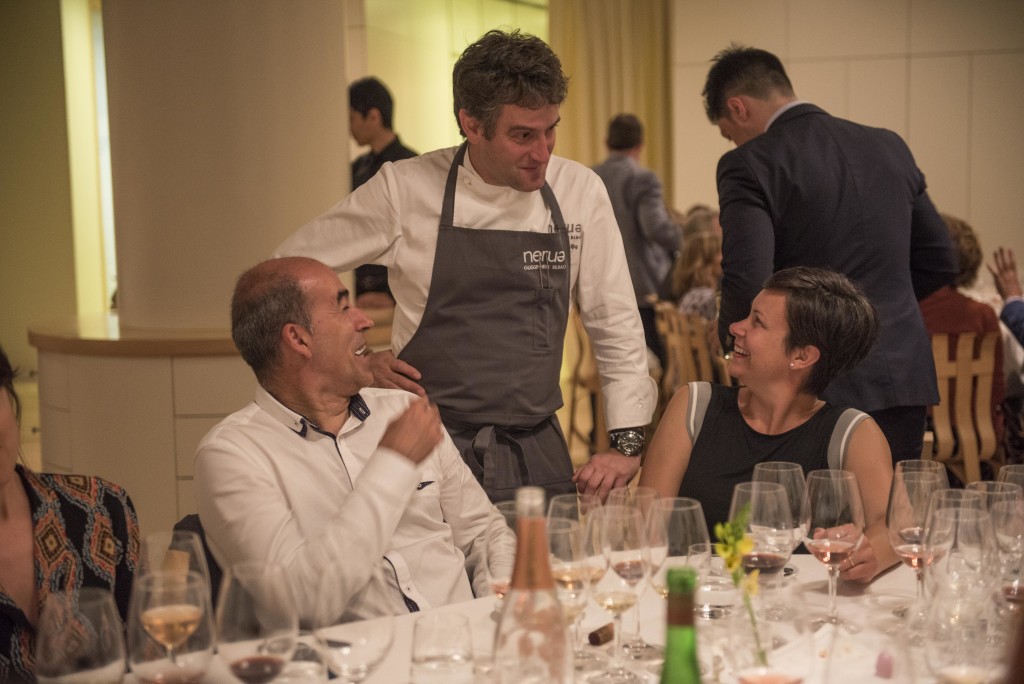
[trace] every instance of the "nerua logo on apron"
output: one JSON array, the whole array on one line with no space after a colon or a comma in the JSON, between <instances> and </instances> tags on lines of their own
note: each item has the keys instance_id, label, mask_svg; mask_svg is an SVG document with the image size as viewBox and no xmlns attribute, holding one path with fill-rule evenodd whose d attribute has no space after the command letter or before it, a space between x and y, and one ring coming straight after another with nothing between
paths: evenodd
<instances>
[{"instance_id":1,"label":"nerua logo on apron","mask_svg":"<svg viewBox=\"0 0 1024 684\"><path fill-rule=\"evenodd\" d=\"M528 250L523 252L523 256L524 270L551 269L557 270L566 268L566 255L565 251L537 250Z\"/></svg>"}]
</instances>

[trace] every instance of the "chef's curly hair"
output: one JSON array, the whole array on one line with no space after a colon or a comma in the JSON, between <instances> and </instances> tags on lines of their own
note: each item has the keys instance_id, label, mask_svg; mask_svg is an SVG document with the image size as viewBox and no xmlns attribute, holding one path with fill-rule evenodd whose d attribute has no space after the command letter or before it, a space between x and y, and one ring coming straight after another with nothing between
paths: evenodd
<instances>
[{"instance_id":1,"label":"chef's curly hair","mask_svg":"<svg viewBox=\"0 0 1024 684\"><path fill-rule=\"evenodd\" d=\"M502 105L512 104L531 109L537 109L549 105L559 105L567 98L568 78L564 73L559 59L545 42L534 36L516 31L491 30L465 49L454 66L453 75L454 114L461 134L466 135L459 120L459 112L464 109L472 117L483 123L485 138L493 138Z\"/></svg>"}]
</instances>

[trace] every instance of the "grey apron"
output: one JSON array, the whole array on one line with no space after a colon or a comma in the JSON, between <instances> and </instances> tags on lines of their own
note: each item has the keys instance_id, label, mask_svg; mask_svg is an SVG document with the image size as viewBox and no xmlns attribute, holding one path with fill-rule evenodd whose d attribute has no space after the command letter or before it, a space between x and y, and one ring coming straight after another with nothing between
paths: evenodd
<instances>
[{"instance_id":1,"label":"grey apron","mask_svg":"<svg viewBox=\"0 0 1024 684\"><path fill-rule=\"evenodd\" d=\"M512 499L517 488L526 484L544 487L549 496L575 491L568 448L554 413L562 404L559 380L569 303L569 236L554 194L546 183L540 191L553 219L553 233L475 229L453 226L454 203L459 169L467 150L465 143L458 149L449 171L442 206L430 288L421 324L398 356L422 372L422 385L438 407L445 425L466 462L493 502Z\"/></svg>"}]
</instances>

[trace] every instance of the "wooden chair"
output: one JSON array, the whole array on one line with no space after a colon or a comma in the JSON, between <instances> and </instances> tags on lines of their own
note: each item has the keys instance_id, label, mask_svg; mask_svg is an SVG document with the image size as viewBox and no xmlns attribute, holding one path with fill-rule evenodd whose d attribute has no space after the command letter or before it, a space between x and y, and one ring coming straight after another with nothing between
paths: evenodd
<instances>
[{"instance_id":1,"label":"wooden chair","mask_svg":"<svg viewBox=\"0 0 1024 684\"><path fill-rule=\"evenodd\" d=\"M610 446L603 396L601 389L600 379L592 346L582 320L574 307L570 313L570 325L574 326L579 345L577 361L573 370L573 387L579 387L586 391L593 403L593 437L586 435L576 421L576 410L572 411L568 439L579 439L589 444L591 454L607 450Z\"/></svg>"},{"instance_id":2,"label":"wooden chair","mask_svg":"<svg viewBox=\"0 0 1024 684\"><path fill-rule=\"evenodd\" d=\"M930 442L927 438L922 458L937 460L944 463L964 484L982 479L981 462L990 462L994 472L998 471L1000 455L991 416L991 395L993 373L1003 371L995 368L995 348L1000 341L998 333L986 333L976 345L976 335L972 333L961 333L956 336L955 360L951 360L949 334L935 334L931 336L933 354L939 386L940 403L931 408L933 428Z\"/></svg>"},{"instance_id":3,"label":"wooden chair","mask_svg":"<svg viewBox=\"0 0 1024 684\"><path fill-rule=\"evenodd\" d=\"M657 329L666 352L666 362L660 385L659 415L673 395L679 388L692 381L725 382L731 384L724 360L711 353L708 346L708 335L712 325L699 316L681 314L673 302L661 301L655 305Z\"/></svg>"}]
</instances>

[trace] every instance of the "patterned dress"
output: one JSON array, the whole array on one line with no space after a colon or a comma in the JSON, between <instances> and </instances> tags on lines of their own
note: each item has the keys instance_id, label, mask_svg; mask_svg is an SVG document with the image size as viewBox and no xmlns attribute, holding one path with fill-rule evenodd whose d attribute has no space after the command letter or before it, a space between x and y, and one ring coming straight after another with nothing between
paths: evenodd
<instances>
[{"instance_id":1,"label":"patterned dress","mask_svg":"<svg viewBox=\"0 0 1024 684\"><path fill-rule=\"evenodd\" d=\"M132 580L139 553L139 526L133 505L122 488L99 478L79 475L37 474L19 465L16 469L29 499L34 531L34 557L37 597L41 611L49 595L59 593L74 598L82 586L108 588L113 594L122 619L126 619ZM24 613L0 585L0 682L33 682L35 630Z\"/></svg>"}]
</instances>

